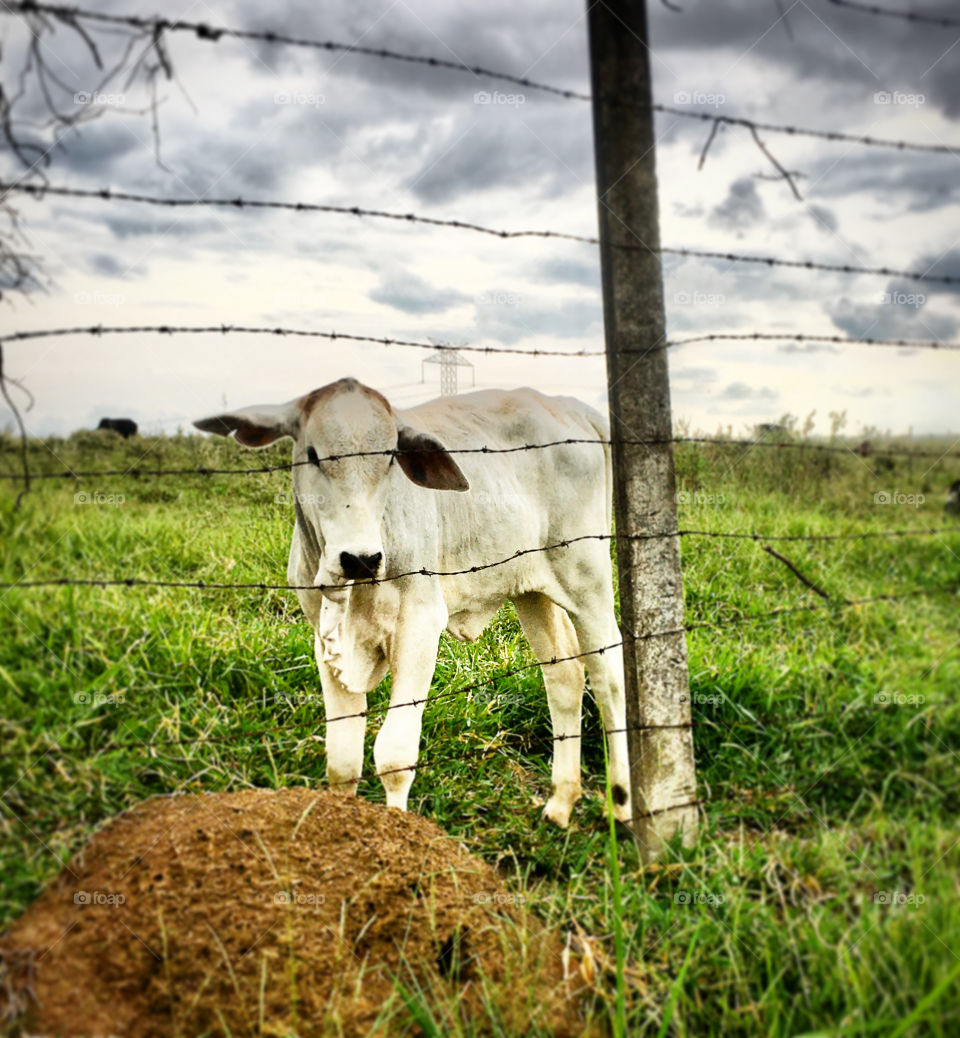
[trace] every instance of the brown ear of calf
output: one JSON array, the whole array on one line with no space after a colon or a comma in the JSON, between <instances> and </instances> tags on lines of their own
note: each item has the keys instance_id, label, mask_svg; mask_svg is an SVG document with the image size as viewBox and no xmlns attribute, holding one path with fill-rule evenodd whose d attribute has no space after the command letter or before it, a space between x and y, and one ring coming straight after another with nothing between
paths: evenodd
<instances>
[{"instance_id":1,"label":"brown ear of calf","mask_svg":"<svg viewBox=\"0 0 960 1038\"><path fill-rule=\"evenodd\" d=\"M275 428L258 425L242 419L235 415L225 414L194 421L194 426L203 431L223 436L228 436L233 432L238 442L245 446L256 448L267 446L285 434Z\"/></svg>"},{"instance_id":2,"label":"brown ear of calf","mask_svg":"<svg viewBox=\"0 0 960 1038\"><path fill-rule=\"evenodd\" d=\"M470 485L462 471L441 442L428 434L406 427L399 429L397 461L411 482L430 489L464 492L470 490Z\"/></svg>"}]
</instances>

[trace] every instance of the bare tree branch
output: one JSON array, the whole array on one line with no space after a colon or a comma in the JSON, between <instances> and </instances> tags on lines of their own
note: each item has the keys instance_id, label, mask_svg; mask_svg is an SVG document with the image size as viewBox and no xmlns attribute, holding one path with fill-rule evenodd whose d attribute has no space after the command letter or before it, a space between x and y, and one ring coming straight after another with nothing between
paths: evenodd
<instances>
[{"instance_id":1,"label":"bare tree branch","mask_svg":"<svg viewBox=\"0 0 960 1038\"><path fill-rule=\"evenodd\" d=\"M24 486L17 496L14 506L14 511L18 510L22 499L30 490L30 471L28 461L26 429L19 411L8 392L4 370L3 344L0 342L0 392L15 417L20 433L20 447L23 472Z\"/></svg>"},{"instance_id":2,"label":"bare tree branch","mask_svg":"<svg viewBox=\"0 0 960 1038\"><path fill-rule=\"evenodd\" d=\"M83 23L82 12L66 7L45 8L23 5L18 11L25 34L22 46L23 60L17 72L0 85L0 138L23 168L19 183L47 184L47 171L57 150L66 147L66 133L107 114L110 108L97 100L116 84L122 84L123 94L139 83L147 93L147 105L141 109L122 107L123 112L149 116L157 165L169 172L161 156L159 79L174 80L174 68L164 37L163 22L124 25ZM24 251L25 243L17 216L4 193L0 195L0 223L5 216L8 225L0 230L0 294L29 293L42 286L39 259ZM88 90L77 92L51 67L49 39L60 26L78 41L89 64L94 85ZM43 111L41 119L17 119L19 107L38 103Z\"/></svg>"},{"instance_id":3,"label":"bare tree branch","mask_svg":"<svg viewBox=\"0 0 960 1038\"><path fill-rule=\"evenodd\" d=\"M782 179L786 181L795 197L798 201L802 201L803 199L790 172L784 168L772 154L764 143L759 138L756 128L751 126L750 131L753 138L758 147L774 167L779 173Z\"/></svg>"}]
</instances>

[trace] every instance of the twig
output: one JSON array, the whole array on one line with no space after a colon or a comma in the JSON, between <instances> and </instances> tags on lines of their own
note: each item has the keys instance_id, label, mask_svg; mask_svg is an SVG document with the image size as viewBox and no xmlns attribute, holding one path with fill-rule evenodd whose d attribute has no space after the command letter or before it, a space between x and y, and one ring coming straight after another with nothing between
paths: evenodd
<instances>
[{"instance_id":1,"label":"twig","mask_svg":"<svg viewBox=\"0 0 960 1038\"><path fill-rule=\"evenodd\" d=\"M759 137L756 127L751 125L749 128L752 136L758 147L787 183L798 201L803 201L802 197L789 171L779 163Z\"/></svg>"},{"instance_id":2,"label":"twig","mask_svg":"<svg viewBox=\"0 0 960 1038\"><path fill-rule=\"evenodd\" d=\"M9 393L4 372L4 362L3 345L0 341L0 392L13 414L20 431L20 449L23 472L24 488L18 494L14 506L14 511L18 510L22 499L30 490L30 471L28 462L27 443L27 433L20 413Z\"/></svg>"},{"instance_id":3,"label":"twig","mask_svg":"<svg viewBox=\"0 0 960 1038\"><path fill-rule=\"evenodd\" d=\"M822 598L826 600L831 600L831 596L814 582L805 576L796 566L793 562L767 544L763 550L780 561L804 584Z\"/></svg>"},{"instance_id":4,"label":"twig","mask_svg":"<svg viewBox=\"0 0 960 1038\"><path fill-rule=\"evenodd\" d=\"M697 167L698 171L702 170L710 147L714 140L721 125L721 120L715 119L712 124L710 131L701 153Z\"/></svg>"}]
</instances>

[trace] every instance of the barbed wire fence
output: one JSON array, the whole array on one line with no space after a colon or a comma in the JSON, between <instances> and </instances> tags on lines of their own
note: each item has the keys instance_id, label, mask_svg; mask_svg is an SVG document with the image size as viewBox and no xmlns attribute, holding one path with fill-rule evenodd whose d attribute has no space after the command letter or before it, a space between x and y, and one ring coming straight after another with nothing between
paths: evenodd
<instances>
[{"instance_id":1,"label":"barbed wire fence","mask_svg":"<svg viewBox=\"0 0 960 1038\"><path fill-rule=\"evenodd\" d=\"M417 701L325 718L325 726L410 705L423 705L462 696L529 670L589 657L638 643L686 635L693 631L775 621L785 615L804 614L833 617L844 609L921 597L956 594L956 586L910 588L856 598L831 596L771 543L855 541L876 538L938 537L956 530L952 526L801 534L673 529L644 534L600 531L550 544L519 548L510 556L453 570L418 569L354 582L361 585L469 574L510 564L528 554L561 551L580 541L634 541L727 538L754 541L818 598L817 602L649 631L621 630L623 640L569 656L535 661L474 682L434 692ZM591 95L476 66L436 58L263 31L212 26L197 22L114 14L27 1L7 4L2 13L26 17L37 38L55 22L72 28L97 53L88 28L97 25L129 30L156 62L148 68L148 82L174 74L164 43L167 33L184 33L211 44L230 39L353 54L373 59L411 63L501 81L572 101L594 101ZM334 331L226 324L216 326L157 325L72 327L18 332L0 336L0 390L19 424L21 473L0 473L1 479L22 484L16 506L36 481L109 477L249 476L289 471L306 462L242 467L185 467L47 471L30 469L28 432L7 387L19 385L3 371L4 346L43 338L149 334L276 335L438 350L437 344ZM350 206L242 198L176 198L103 188L97 190L50 184L44 175L41 183L27 179L0 183L0 201L18 193L39 200L49 197L169 207L206 206L246 211L279 210L394 221L471 232L505 240L527 238L556 239L596 246L603 244L599 237L548 230L499 230L471 222ZM668 448L687 443L729 448L758 448L863 456L931 459L936 463L960 457L960 452L847 446L817 443L672 436L661 438L565 439L510 448L479 446L449 450L450 454L498 454L578 444ZM743 127L796 197L800 197L794 179L757 136L761 132L869 147L955 156L958 149L946 144L928 144L754 121L742 118L649 103L647 110L710 124L700 159L701 166L721 125ZM960 276L924 271L671 247L650 247L641 243L610 242L611 249L854 275L870 275L946 285L960 284ZM72 587L169 588L208 592L325 590L317 585L259 582L174 581L137 576L89 577L70 575L46 579L5 581L0 589L26 591ZM690 344L729 341L777 341L956 350L960 345L937 340L879 339L798 333L710 333L654 344L656 351ZM324 743L314 719L228 733L190 737L111 740L97 747L100 752L138 750L154 753L163 746L245 743L310 728L306 741ZM561 358L607 356L600 350L572 351L457 345L459 351ZM867 14L897 17L944 26L960 24L957 20L899 12L845 0L829 2ZM666 812L702 807L705 800L694 794L682 802L634 812L635 821ZM693 729L693 718L673 724L636 724L606 733ZM401 771L438 767L470 755L459 747L455 757L428 757ZM14 138L10 123L10 99L0 99L0 122L9 144ZM54 742L41 755L81 756L87 751ZM402 451L368 451L326 456L321 462ZM633 98L605 97L610 105L635 108ZM26 156L29 177L42 167L39 158ZM619 351L648 356L651 347ZM475 757L484 760L493 750L481 749ZM575 736L561 735L548 740L555 743Z\"/></svg>"}]
</instances>

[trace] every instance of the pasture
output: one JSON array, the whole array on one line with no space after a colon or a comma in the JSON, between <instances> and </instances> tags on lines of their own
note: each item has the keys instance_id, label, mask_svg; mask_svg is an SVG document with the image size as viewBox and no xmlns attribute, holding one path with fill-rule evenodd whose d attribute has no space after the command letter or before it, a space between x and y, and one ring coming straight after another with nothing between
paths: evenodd
<instances>
[{"instance_id":1,"label":"pasture","mask_svg":"<svg viewBox=\"0 0 960 1038\"><path fill-rule=\"evenodd\" d=\"M549 788L550 726L539 670L497 677L534 660L508 607L473 646L442 640L433 691L478 686L428 706L411 809L433 820L498 869L527 906L587 942L594 959L590 1013L600 1034L618 1025L614 932L621 923L625 939L625 1014L630 1035L955 1034L960 1026L960 850L956 822L960 801L960 649L957 641L960 523L942 513L947 488L957 477L957 460L887 459L796 450L681 444L676 452L681 528L774 535L859 533L897 529L936 530L932 536L773 543L831 598L820 599L753 541L689 536L681 539L688 624L688 644L704 830L696 847L644 868L627 838L619 840L620 902L611 881L609 836L603 813L603 755L596 709L586 702L583 798L566 833L539 821ZM4 622L0 654L0 928L19 914L103 820L155 793L321 785L324 771L322 712L310 630L291 591L68 587L0 591ZM12 483L1 490L2 581L87 577L284 583L293 512L287 472L265 475L38 480L16 513ZM285 445L250 456L233 444L187 436L123 441L112 434L79 433L68 439L31 443L31 466L38 471L281 464L290 456ZM418 993L420 1026L439 1034L470 1031L453 1004ZM383 798L369 755L377 717L368 725L366 799ZM840 601L917 590L922 596L845 607ZM2 471L17 472L15 441L0 441ZM878 492L925 497L923 503L876 502ZM810 605L812 609L763 618L771 610ZM382 687L370 698L374 714L387 700ZM909 446L948 450L950 442L922 441Z\"/></svg>"}]
</instances>

